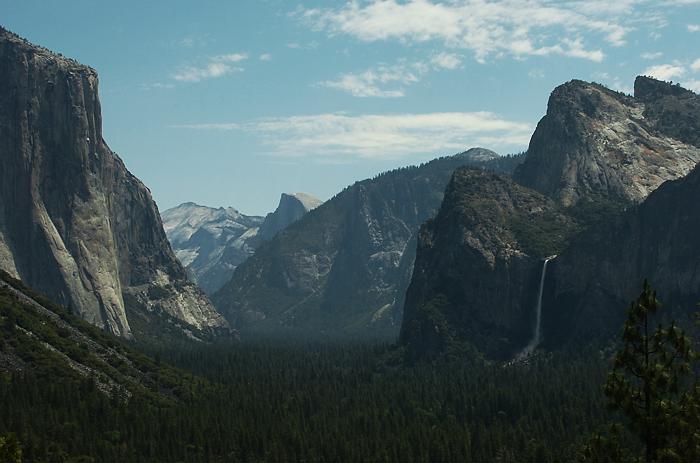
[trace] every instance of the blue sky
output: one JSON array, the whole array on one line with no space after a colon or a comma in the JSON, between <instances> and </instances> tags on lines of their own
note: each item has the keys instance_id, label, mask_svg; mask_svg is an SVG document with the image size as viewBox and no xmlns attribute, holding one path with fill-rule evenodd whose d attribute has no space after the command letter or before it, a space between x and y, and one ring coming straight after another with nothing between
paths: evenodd
<instances>
[{"instance_id":1,"label":"blue sky","mask_svg":"<svg viewBox=\"0 0 700 463\"><path fill-rule=\"evenodd\" d=\"M273 209L281 192L305 191L326 200L349 184L382 171L483 145L503 154L525 150L531 133L546 108L547 97L555 86L573 78L597 81L630 93L635 75L646 74L677 82L700 92L700 0L623 0L611 1L484 0L292 1L270 0L192 1L0 0L0 23L29 40L94 67L99 72L105 139L132 171L149 186L161 210L189 200L212 206L232 206L247 214L263 214Z\"/></svg>"}]
</instances>

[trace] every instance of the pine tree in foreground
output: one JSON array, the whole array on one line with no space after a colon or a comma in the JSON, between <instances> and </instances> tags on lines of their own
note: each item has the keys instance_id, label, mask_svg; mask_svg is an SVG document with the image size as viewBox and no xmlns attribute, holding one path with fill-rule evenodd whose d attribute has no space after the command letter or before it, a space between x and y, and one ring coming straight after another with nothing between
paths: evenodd
<instances>
[{"instance_id":1,"label":"pine tree in foreground","mask_svg":"<svg viewBox=\"0 0 700 463\"><path fill-rule=\"evenodd\" d=\"M606 436L596 435L581 449L580 460L584 462L681 462L700 461L700 441L699 420L700 396L698 383L692 384L690 380L691 364L695 357L690 340L675 323L665 326L655 319L662 305L646 280L641 294L630 306L622 334L622 344L614 359L614 366L604 387L604 391L610 402L610 406L624 415L627 430L642 444L635 449L629 449L623 442L628 441L623 428L618 424L612 424Z\"/></svg>"}]
</instances>

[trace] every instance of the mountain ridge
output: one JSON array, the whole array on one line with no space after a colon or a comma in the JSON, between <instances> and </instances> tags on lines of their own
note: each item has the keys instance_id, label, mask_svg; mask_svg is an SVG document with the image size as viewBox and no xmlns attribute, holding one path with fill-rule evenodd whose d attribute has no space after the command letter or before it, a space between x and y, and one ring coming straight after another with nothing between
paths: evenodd
<instances>
[{"instance_id":1,"label":"mountain ridge","mask_svg":"<svg viewBox=\"0 0 700 463\"><path fill-rule=\"evenodd\" d=\"M443 157L421 165L397 169L354 183L261 246L252 257L236 269L230 282L213 296L216 306L230 321L245 330L299 336L393 337L397 334L404 289L410 280L415 249L415 235L421 223L431 216L439 205L444 189L454 168L470 163L469 154L461 153L454 156ZM522 157L503 157L486 162L498 161L496 169L511 170ZM472 153L483 155L485 151L478 149Z\"/></svg>"}]
</instances>

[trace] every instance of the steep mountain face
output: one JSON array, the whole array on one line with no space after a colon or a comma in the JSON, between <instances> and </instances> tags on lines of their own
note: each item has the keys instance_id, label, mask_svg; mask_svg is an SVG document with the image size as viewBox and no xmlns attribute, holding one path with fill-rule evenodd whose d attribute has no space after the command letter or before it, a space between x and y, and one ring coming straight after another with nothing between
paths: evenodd
<instances>
[{"instance_id":1,"label":"steep mountain face","mask_svg":"<svg viewBox=\"0 0 700 463\"><path fill-rule=\"evenodd\" d=\"M175 258L165 236L157 209L148 189L127 170L119 157L103 141L97 75L94 70L30 44L4 29L0 29L0 141L0 157L3 167L0 173L0 267L60 303L70 307L89 322L125 337L132 335L125 309L163 313L192 327L203 330L227 328L228 324L216 311L203 293L186 279L185 271Z\"/></svg>"},{"instance_id":2,"label":"steep mountain face","mask_svg":"<svg viewBox=\"0 0 700 463\"><path fill-rule=\"evenodd\" d=\"M251 256L262 242L271 239L281 230L285 228L322 202L310 195L302 193L290 194L283 193L277 209L265 217L243 215L233 208L212 208L191 203L185 203L162 213L164 228L177 257L185 267L191 280L196 283L208 294L213 294L231 279L235 268Z\"/></svg>"},{"instance_id":3,"label":"steep mountain face","mask_svg":"<svg viewBox=\"0 0 700 463\"><path fill-rule=\"evenodd\" d=\"M521 184L537 190L567 206L575 205L580 199L598 196L638 203L665 181L682 177L692 170L700 159L700 151L696 134L685 125L678 129L676 113L687 106L695 107L694 121L697 121L698 101L696 95L666 83L647 78L638 78L635 85L636 93L634 98L613 91L599 85L575 80L555 88L549 100L547 113L539 123L532 137L525 162L517 168L514 177Z\"/></svg>"},{"instance_id":4,"label":"steep mountain face","mask_svg":"<svg viewBox=\"0 0 700 463\"><path fill-rule=\"evenodd\" d=\"M263 221L263 217L243 215L233 208L212 208L191 203L185 203L161 213L165 231L179 261L185 266L191 281L195 282L208 294L212 294L229 280L235 268L252 255L259 242L258 230Z\"/></svg>"},{"instance_id":5,"label":"steep mountain face","mask_svg":"<svg viewBox=\"0 0 700 463\"><path fill-rule=\"evenodd\" d=\"M418 238L417 256L411 282L407 293L400 341L408 346L414 356L436 353L459 347L460 342L465 340L490 358L508 358L525 345L533 332L535 301L543 257L556 253L564 246L567 238L576 228L576 224L554 202L535 191L518 185L509 178L478 170L463 168L455 171L437 216L422 226Z\"/></svg>"},{"instance_id":6,"label":"steep mountain face","mask_svg":"<svg viewBox=\"0 0 700 463\"><path fill-rule=\"evenodd\" d=\"M267 215L259 231L259 235L262 240L269 240L274 237L277 233L298 220L311 210L319 206L323 202L318 199L310 195L303 193L290 194L282 193L278 206L275 211Z\"/></svg>"},{"instance_id":7,"label":"steep mountain face","mask_svg":"<svg viewBox=\"0 0 700 463\"><path fill-rule=\"evenodd\" d=\"M618 333L622 325L628 304L640 293L644 278L648 280L656 290L665 307L664 311L678 320L686 318L695 310L700 298L700 227L700 168L696 168L687 177L663 184L641 204L605 226L581 235L554 261L549 273L543 306L544 343L554 347L576 340L607 337Z\"/></svg>"},{"instance_id":8,"label":"steep mountain face","mask_svg":"<svg viewBox=\"0 0 700 463\"><path fill-rule=\"evenodd\" d=\"M483 157L486 150L476 150L430 162L421 166L395 170L352 185L281 232L269 242L262 245L251 258L237 268L231 281L213 296L216 305L229 320L240 325L242 330L268 330L277 332L342 333L351 336L396 336L404 294L410 278L415 254L415 236L421 223L434 214L440 204L445 186L456 167L470 164L490 168L490 160L471 160L471 153Z\"/></svg>"}]
</instances>

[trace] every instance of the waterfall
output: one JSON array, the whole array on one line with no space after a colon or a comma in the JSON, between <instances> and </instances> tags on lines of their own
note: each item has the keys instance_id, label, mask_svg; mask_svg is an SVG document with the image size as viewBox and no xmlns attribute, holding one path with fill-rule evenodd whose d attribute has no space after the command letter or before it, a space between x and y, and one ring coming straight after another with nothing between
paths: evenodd
<instances>
[{"instance_id":1,"label":"waterfall","mask_svg":"<svg viewBox=\"0 0 700 463\"><path fill-rule=\"evenodd\" d=\"M516 359L521 360L530 356L538 346L541 340L541 323L542 301L547 268L548 262L555 258L556 255L548 257L544 261L539 286L538 296L536 306L536 321L534 333L532 338L525 348L516 356Z\"/></svg>"}]
</instances>

